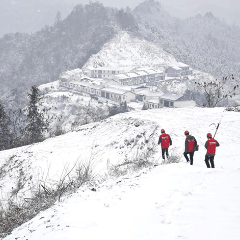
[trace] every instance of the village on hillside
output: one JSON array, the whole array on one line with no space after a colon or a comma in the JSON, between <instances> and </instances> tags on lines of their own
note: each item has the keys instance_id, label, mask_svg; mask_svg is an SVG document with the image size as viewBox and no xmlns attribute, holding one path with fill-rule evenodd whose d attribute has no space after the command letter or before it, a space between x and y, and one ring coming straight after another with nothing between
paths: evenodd
<instances>
[{"instance_id":1,"label":"village on hillside","mask_svg":"<svg viewBox=\"0 0 240 240\"><path fill-rule=\"evenodd\" d=\"M158 70L147 67L142 67L126 73L122 67L95 67L89 66L82 69L76 69L62 73L59 79L59 85L62 90L72 91L72 92L89 96L94 99L100 101L106 101L114 103L128 102L126 103L137 102L141 103L147 108L176 107L181 107L182 97L179 93L167 92L164 93L160 87L164 84L168 84L172 82L186 82L190 80L194 80L193 72L189 65L179 62L177 64ZM184 101L191 105L194 105L193 100Z\"/></svg>"}]
</instances>

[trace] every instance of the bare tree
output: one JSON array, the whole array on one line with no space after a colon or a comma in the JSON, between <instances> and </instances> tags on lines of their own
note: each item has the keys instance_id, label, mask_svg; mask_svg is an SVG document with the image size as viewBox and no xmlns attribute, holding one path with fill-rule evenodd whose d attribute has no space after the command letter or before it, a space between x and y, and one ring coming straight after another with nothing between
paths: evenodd
<instances>
[{"instance_id":1,"label":"bare tree","mask_svg":"<svg viewBox=\"0 0 240 240\"><path fill-rule=\"evenodd\" d=\"M217 106L219 103L225 99L231 98L236 95L236 91L239 86L237 85L236 85L229 87L229 85L227 85L227 83L234 80L234 76L232 75L225 77L221 80L216 79L215 81L199 83L200 82L195 82L196 85L198 89L200 89L204 91L205 102L204 102L203 106L212 108Z\"/></svg>"}]
</instances>

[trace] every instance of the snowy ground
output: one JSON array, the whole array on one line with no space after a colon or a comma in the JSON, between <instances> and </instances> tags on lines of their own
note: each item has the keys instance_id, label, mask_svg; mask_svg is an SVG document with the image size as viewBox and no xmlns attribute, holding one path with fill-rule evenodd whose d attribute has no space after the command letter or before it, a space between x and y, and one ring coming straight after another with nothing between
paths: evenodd
<instances>
[{"instance_id":1,"label":"snowy ground","mask_svg":"<svg viewBox=\"0 0 240 240\"><path fill-rule=\"evenodd\" d=\"M21 240L86 239L108 240L112 239L151 240L161 239L172 240L178 239L201 240L240 240L240 165L239 161L240 151L240 132L239 128L240 114L236 112L223 112L224 108L206 109L192 107L181 109L162 109L132 112L118 115L98 123L83 126L78 131L47 140L42 143L13 150L0 152L0 166L10 159L12 172L0 180L2 199L15 186L14 177L18 174L16 163L24 170L27 179L32 174L33 179L30 185L40 176L47 171L49 179L57 179L65 167L75 163L77 159L86 160L94 156L96 174L106 176L109 164L114 164L124 161L125 157L131 158L147 150L148 145L154 146L157 142L160 129L163 128L172 136L173 144L170 148L170 153L181 157L182 162L168 165L159 165L150 169L117 178L109 177L99 185L95 185L96 191L91 191L87 186L80 188L78 192L66 197L46 211L42 212L33 219L15 230L5 239L9 240L16 239ZM216 169L207 169L204 162L206 132L214 133L216 125L221 118L221 124L216 137L220 144L215 159ZM199 151L195 153L194 166L189 166L184 160L182 155L184 147L184 130L189 130L196 138L200 147ZM160 147L154 157L155 162L161 163ZM19 195L28 194L28 185Z\"/></svg>"}]
</instances>

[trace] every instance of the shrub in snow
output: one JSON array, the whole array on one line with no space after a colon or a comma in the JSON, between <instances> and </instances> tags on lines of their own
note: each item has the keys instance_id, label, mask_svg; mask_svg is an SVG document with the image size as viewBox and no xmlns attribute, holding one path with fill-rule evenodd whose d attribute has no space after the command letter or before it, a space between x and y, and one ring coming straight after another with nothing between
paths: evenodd
<instances>
[{"instance_id":1,"label":"shrub in snow","mask_svg":"<svg viewBox=\"0 0 240 240\"><path fill-rule=\"evenodd\" d=\"M24 173L22 172L20 173L18 181L15 188L12 190L11 195L6 201L8 206L3 206L0 202L0 239L5 237L10 234L14 228L18 227L24 223L28 221L34 217L40 212L47 209L53 205L58 199L59 202L64 194L69 194L75 192L80 186L93 180L92 163L91 161L84 164L76 163L71 169L65 168L58 182L51 184L47 181L43 182L38 182L31 190L31 196L27 198L21 199L18 197L18 193L24 188L25 183ZM2 166L0 170L0 177L4 175L6 166Z\"/></svg>"},{"instance_id":2,"label":"shrub in snow","mask_svg":"<svg viewBox=\"0 0 240 240\"><path fill-rule=\"evenodd\" d=\"M156 147L154 144L152 147L148 147L145 151L140 154L137 152L136 156L132 158L129 158L126 154L124 162L120 163L121 164L113 165L109 166L109 175L117 177L141 170L141 169L151 167L156 165L156 163L152 157L156 152Z\"/></svg>"}]
</instances>

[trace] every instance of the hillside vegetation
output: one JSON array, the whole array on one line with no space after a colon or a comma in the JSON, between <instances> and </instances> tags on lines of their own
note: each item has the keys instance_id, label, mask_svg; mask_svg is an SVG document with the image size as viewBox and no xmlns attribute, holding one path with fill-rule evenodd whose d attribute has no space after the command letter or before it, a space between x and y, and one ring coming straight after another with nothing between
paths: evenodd
<instances>
[{"instance_id":1,"label":"hillside vegetation","mask_svg":"<svg viewBox=\"0 0 240 240\"><path fill-rule=\"evenodd\" d=\"M199 108L169 109L165 108L152 110L129 112L109 118L97 123L93 123L81 126L72 132L31 145L0 152L0 219L0 237L10 234L6 239L67 239L72 240L82 235L87 239L112 239L111 230L117 231L121 225L121 238L127 235L126 239L145 240L151 233L153 240L163 236L169 239L175 239L181 236L187 239L205 240L209 234L215 239L223 239L227 236L231 239L237 239L239 232L237 225L239 221L239 204L240 190L238 186L239 178L240 132L238 127L240 116L238 112L227 112L222 108ZM215 157L215 169L207 169L204 162L206 135L210 131L213 135L220 118L221 122L216 137L220 144ZM183 156L185 138L184 133L186 129L197 139L199 146L199 151L195 152L193 166L188 165ZM161 156L161 148L157 145L160 131L163 127L171 137L173 144L169 149L170 157L168 161L163 162ZM170 164L173 158L177 159L174 164ZM230 136L237 136L233 140ZM22 223L23 225L13 230Z\"/></svg>"},{"instance_id":2,"label":"hillside vegetation","mask_svg":"<svg viewBox=\"0 0 240 240\"><path fill-rule=\"evenodd\" d=\"M33 34L23 34L21 33L9 34L0 39L0 93L2 97L5 93L4 102L10 107L17 107L25 101L25 92L33 85L38 85L57 80L60 73L64 71L82 67L92 55L99 53L105 43L108 43L118 32L123 30L133 34L135 37L149 41L149 46L153 51L152 44L155 44L167 52L177 60L185 63L198 70L209 73L218 78L222 78L232 73L235 77L235 81L233 85L239 82L238 72L240 61L239 43L240 35L240 29L235 26L229 26L216 18L210 13L203 16L199 15L195 17L183 20L172 17L166 13L159 3L153 0L148 0L141 4L132 11L131 9L120 10L106 7L99 3L90 3L84 6L80 5L76 6L67 18L63 20L59 19L51 26L47 26L41 30ZM150 62L149 65L154 64Z\"/></svg>"}]
</instances>

